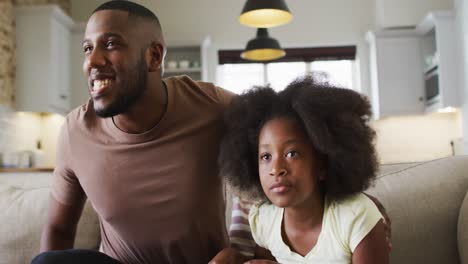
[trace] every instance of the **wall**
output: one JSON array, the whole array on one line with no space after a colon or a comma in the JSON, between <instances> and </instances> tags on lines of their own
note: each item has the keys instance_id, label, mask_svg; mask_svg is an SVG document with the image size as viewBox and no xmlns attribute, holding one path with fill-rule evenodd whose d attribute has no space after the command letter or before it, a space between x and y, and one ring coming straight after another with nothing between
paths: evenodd
<instances>
[{"instance_id":1,"label":"wall","mask_svg":"<svg viewBox=\"0 0 468 264\"><path fill-rule=\"evenodd\" d=\"M41 141L44 154L44 166L48 167L52 167L55 163L57 139L62 125L64 121L64 117L54 114L44 114L21 112L4 111L0 113L0 156L4 153L11 152L31 150L35 150L37 141ZM2 160L1 157L0 158L0 165Z\"/></svg>"},{"instance_id":2,"label":"wall","mask_svg":"<svg viewBox=\"0 0 468 264\"><path fill-rule=\"evenodd\" d=\"M381 163L385 164L392 163L429 160L452 155L452 149L450 143L453 139L455 141L462 137L461 118L461 114L457 112L455 113L438 113L421 116L407 116L386 118L373 122L372 125L377 134L376 147Z\"/></svg>"},{"instance_id":3,"label":"wall","mask_svg":"<svg viewBox=\"0 0 468 264\"><path fill-rule=\"evenodd\" d=\"M357 45L357 51L359 63L360 77L362 81L362 92L368 92L368 49L364 39L365 32L373 27L373 0L355 0L351 1L335 0L295 0L287 2L294 15L293 21L286 25L271 29L270 34L279 40L283 47L346 45ZM161 20L167 41L169 45L200 44L205 36L210 35L213 43L209 56L211 61L217 61L217 49L243 49L249 39L253 38L256 30L239 24L238 17L245 1L219 0L199 0L195 1L177 0L139 0L135 1L152 8ZM105 1L97 0L82 1L78 0L72 0L72 17L77 21L86 21L94 8ZM216 66L211 66L209 73L209 81L216 81Z\"/></svg>"},{"instance_id":4,"label":"wall","mask_svg":"<svg viewBox=\"0 0 468 264\"><path fill-rule=\"evenodd\" d=\"M56 157L56 152L57 140L62 126L65 120L65 117L55 114L51 114L49 115L45 115L41 116L41 122L40 133L43 149L45 156L45 165L50 167L54 166Z\"/></svg>"},{"instance_id":5,"label":"wall","mask_svg":"<svg viewBox=\"0 0 468 264\"><path fill-rule=\"evenodd\" d=\"M18 151L35 149L36 141L41 138L41 119L38 114L30 113L6 112L0 112L0 153L3 153L11 151Z\"/></svg>"},{"instance_id":6,"label":"wall","mask_svg":"<svg viewBox=\"0 0 468 264\"><path fill-rule=\"evenodd\" d=\"M449 10L453 8L453 0L375 0L376 6L375 5L376 23L379 28L390 28L407 27L417 25L430 10Z\"/></svg>"},{"instance_id":7,"label":"wall","mask_svg":"<svg viewBox=\"0 0 468 264\"><path fill-rule=\"evenodd\" d=\"M59 5L66 13L70 14L71 8L71 4L70 0L13 0L14 4L18 6L21 5L37 5L54 4Z\"/></svg>"}]
</instances>

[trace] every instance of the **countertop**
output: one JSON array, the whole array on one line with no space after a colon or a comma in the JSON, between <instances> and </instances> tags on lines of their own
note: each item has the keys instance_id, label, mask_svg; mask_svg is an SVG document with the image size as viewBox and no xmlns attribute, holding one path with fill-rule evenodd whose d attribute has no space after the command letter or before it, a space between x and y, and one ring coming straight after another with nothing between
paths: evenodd
<instances>
[{"instance_id":1,"label":"countertop","mask_svg":"<svg viewBox=\"0 0 468 264\"><path fill-rule=\"evenodd\" d=\"M9 173L14 173L19 172L17 173L26 172L53 172L54 168L48 167L42 167L38 168L0 168L0 173L6 172Z\"/></svg>"}]
</instances>

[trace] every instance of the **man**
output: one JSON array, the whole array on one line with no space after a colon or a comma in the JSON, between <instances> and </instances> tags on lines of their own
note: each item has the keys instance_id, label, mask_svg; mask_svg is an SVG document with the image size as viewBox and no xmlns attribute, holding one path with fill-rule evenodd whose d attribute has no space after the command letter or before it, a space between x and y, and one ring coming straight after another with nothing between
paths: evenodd
<instances>
[{"instance_id":1,"label":"man","mask_svg":"<svg viewBox=\"0 0 468 264\"><path fill-rule=\"evenodd\" d=\"M110 1L96 8L88 22L82 47L85 55L83 69L88 81L91 99L88 103L70 113L61 131L48 220L41 237L41 252L45 252L37 257L32 263L64 263L67 256L82 263L207 263L228 244L225 224L223 191L216 164L219 144L223 134L223 111L233 94L207 83L195 82L187 77L170 78L162 81L163 61L166 49L159 21L153 13L142 6L126 1ZM103 254L87 251L48 252L73 248L76 228L86 197L90 200L100 219Z\"/></svg>"},{"instance_id":2,"label":"man","mask_svg":"<svg viewBox=\"0 0 468 264\"><path fill-rule=\"evenodd\" d=\"M61 132L48 219L41 238L41 254L33 260L33 264L74 263L130 263L207 263L211 260L216 263L237 263L243 260L235 249L229 249L225 223L223 189L216 165L219 144L223 134L223 112L233 95L208 83L195 82L187 77L162 79L164 57L166 50L160 22L151 11L135 3L117 0L104 3L94 11L87 24L83 45L85 57L83 69L88 81L91 100L68 115ZM86 199L90 200L100 219L102 246L102 253L86 250L72 250L78 222Z\"/></svg>"}]
</instances>

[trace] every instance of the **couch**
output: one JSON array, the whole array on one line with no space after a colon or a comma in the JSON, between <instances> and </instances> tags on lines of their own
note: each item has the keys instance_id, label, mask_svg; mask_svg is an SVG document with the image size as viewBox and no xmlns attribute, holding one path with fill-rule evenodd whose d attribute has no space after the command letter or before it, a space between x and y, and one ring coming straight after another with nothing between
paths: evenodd
<instances>
[{"instance_id":1,"label":"couch","mask_svg":"<svg viewBox=\"0 0 468 264\"><path fill-rule=\"evenodd\" d=\"M374 186L367 191L378 198L387 210L392 222L392 242L391 263L432 264L439 263L460 264L468 264L468 156L456 156L426 162L386 165L381 166L379 174ZM18 175L9 173L0 173L0 264L17 264L28 263L38 251L41 227L45 221L49 196L51 175L47 173ZM83 248L99 248L99 222L91 206L88 202L79 224L76 247ZM231 205L227 202L227 212Z\"/></svg>"}]
</instances>

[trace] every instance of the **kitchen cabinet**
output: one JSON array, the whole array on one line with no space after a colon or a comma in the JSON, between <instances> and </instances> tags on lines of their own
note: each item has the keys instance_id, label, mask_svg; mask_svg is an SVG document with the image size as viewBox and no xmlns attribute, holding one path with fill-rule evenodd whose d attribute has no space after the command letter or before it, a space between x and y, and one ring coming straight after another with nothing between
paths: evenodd
<instances>
[{"instance_id":1,"label":"kitchen cabinet","mask_svg":"<svg viewBox=\"0 0 468 264\"><path fill-rule=\"evenodd\" d=\"M66 114L70 108L71 93L70 86L70 58L71 30L74 24L71 18L66 15L58 6L52 5L47 5L43 6L28 6L16 8L16 43L17 47L16 52L17 63L16 76L16 110L21 111L44 112L52 112L62 114Z\"/></svg>"},{"instance_id":2,"label":"kitchen cabinet","mask_svg":"<svg viewBox=\"0 0 468 264\"><path fill-rule=\"evenodd\" d=\"M426 112L433 112L448 107L456 107L460 106L460 73L459 69L460 65L458 59L461 53L457 52L457 47L455 21L453 12L449 11L436 11L428 14L415 30L420 35L421 43L421 52L422 56L421 61L424 65L421 73L426 79L425 85L426 97Z\"/></svg>"},{"instance_id":3,"label":"kitchen cabinet","mask_svg":"<svg viewBox=\"0 0 468 264\"><path fill-rule=\"evenodd\" d=\"M371 89L372 105L374 118L378 119L385 116L423 114L425 110L424 97L424 80L422 72L423 67L420 49L420 37L415 31L411 30L384 30L366 33L366 39L369 43L370 51L370 69Z\"/></svg>"},{"instance_id":4,"label":"kitchen cabinet","mask_svg":"<svg viewBox=\"0 0 468 264\"><path fill-rule=\"evenodd\" d=\"M165 60L165 64L164 77L167 77L179 75L188 75L193 79L207 81L208 61L207 56L207 52L211 43L210 37L206 37L201 43L196 45L171 43L168 44L167 52Z\"/></svg>"}]
</instances>

